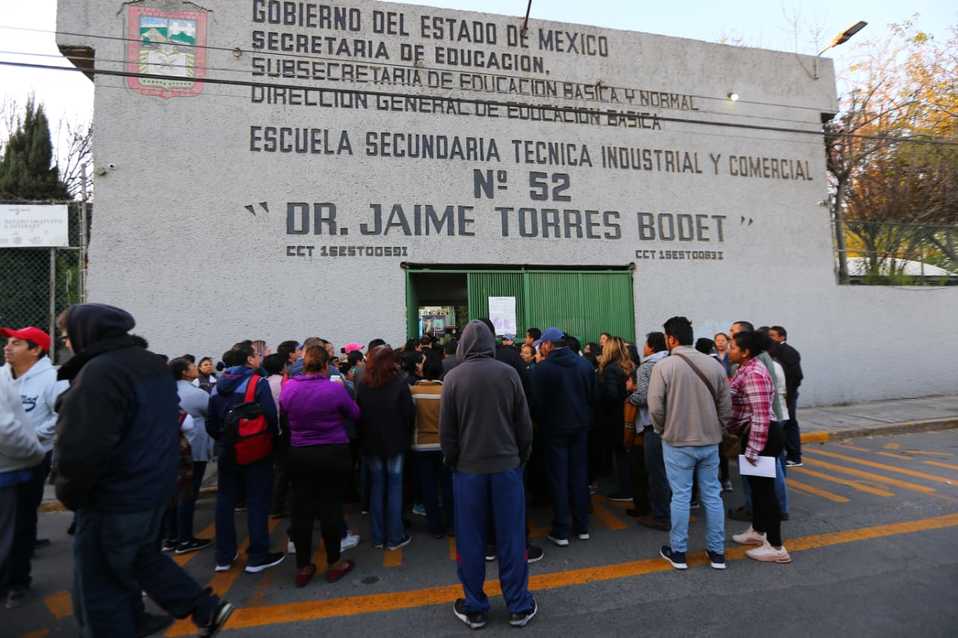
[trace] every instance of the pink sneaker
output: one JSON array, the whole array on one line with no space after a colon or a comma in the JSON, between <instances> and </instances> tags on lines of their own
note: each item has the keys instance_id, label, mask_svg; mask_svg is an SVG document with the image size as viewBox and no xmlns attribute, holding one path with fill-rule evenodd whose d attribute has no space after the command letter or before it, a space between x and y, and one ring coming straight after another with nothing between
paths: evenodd
<instances>
[{"instance_id":1,"label":"pink sneaker","mask_svg":"<svg viewBox=\"0 0 958 638\"><path fill-rule=\"evenodd\" d=\"M765 542L762 546L746 551L746 555L750 558L757 561L784 564L790 563L792 559L784 546L778 549Z\"/></svg>"},{"instance_id":2,"label":"pink sneaker","mask_svg":"<svg viewBox=\"0 0 958 638\"><path fill-rule=\"evenodd\" d=\"M733 541L741 545L752 545L761 546L765 544L766 540L765 534L761 534L756 531L749 525L749 528L740 534L733 535Z\"/></svg>"}]
</instances>

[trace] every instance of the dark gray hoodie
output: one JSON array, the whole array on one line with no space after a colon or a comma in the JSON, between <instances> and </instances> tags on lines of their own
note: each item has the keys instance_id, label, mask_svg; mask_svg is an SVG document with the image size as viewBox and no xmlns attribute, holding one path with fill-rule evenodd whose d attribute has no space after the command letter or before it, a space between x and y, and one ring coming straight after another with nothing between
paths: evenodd
<instances>
[{"instance_id":1,"label":"dark gray hoodie","mask_svg":"<svg viewBox=\"0 0 958 638\"><path fill-rule=\"evenodd\" d=\"M495 340L488 328L481 321L471 321L464 330L458 347L457 356L462 362L444 377L439 427L441 448L447 465L459 471L474 474L492 474L514 469L529 460L532 444L532 427L525 396L519 375L512 367L495 359Z\"/></svg>"}]
</instances>

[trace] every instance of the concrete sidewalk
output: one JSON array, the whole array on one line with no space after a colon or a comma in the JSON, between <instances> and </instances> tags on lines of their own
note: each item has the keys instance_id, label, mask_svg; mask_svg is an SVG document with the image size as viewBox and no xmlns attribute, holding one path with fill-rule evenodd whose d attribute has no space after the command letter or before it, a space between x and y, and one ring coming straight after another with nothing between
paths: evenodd
<instances>
[{"instance_id":1,"label":"concrete sidewalk","mask_svg":"<svg viewBox=\"0 0 958 638\"><path fill-rule=\"evenodd\" d=\"M958 427L958 394L923 398L888 400L857 404L811 408L799 408L798 418L802 433L802 441L809 443L877 435L949 429ZM56 499L53 486L46 485L41 511L56 511L63 508ZM216 490L216 463L208 464L202 489L205 494Z\"/></svg>"},{"instance_id":2,"label":"concrete sidewalk","mask_svg":"<svg viewBox=\"0 0 958 638\"><path fill-rule=\"evenodd\" d=\"M813 442L876 435L958 428L958 394L912 399L902 399L813 408L799 408L798 417L803 442Z\"/></svg>"}]
</instances>

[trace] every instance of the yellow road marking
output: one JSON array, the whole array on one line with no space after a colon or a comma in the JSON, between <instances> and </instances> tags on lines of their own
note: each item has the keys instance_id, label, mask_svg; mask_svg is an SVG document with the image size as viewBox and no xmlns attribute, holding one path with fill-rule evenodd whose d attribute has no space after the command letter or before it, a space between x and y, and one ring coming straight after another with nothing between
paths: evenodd
<instances>
[{"instance_id":1,"label":"yellow road marking","mask_svg":"<svg viewBox=\"0 0 958 638\"><path fill-rule=\"evenodd\" d=\"M894 496L894 493L888 491L883 489L874 487L855 481L832 476L802 467L789 468L789 472L796 471L809 476L847 486L859 491L877 496L888 497Z\"/></svg>"},{"instance_id":2,"label":"yellow road marking","mask_svg":"<svg viewBox=\"0 0 958 638\"><path fill-rule=\"evenodd\" d=\"M900 444L896 443L889 443L883 446L886 449L898 449L901 447Z\"/></svg>"},{"instance_id":3,"label":"yellow road marking","mask_svg":"<svg viewBox=\"0 0 958 638\"><path fill-rule=\"evenodd\" d=\"M44 597L44 603L56 620L61 620L70 616L73 614L72 600L70 592L62 591Z\"/></svg>"},{"instance_id":4,"label":"yellow road marking","mask_svg":"<svg viewBox=\"0 0 958 638\"><path fill-rule=\"evenodd\" d=\"M830 434L827 432L810 432L808 433L804 433L799 436L802 443L824 443L830 440Z\"/></svg>"},{"instance_id":5,"label":"yellow road marking","mask_svg":"<svg viewBox=\"0 0 958 638\"><path fill-rule=\"evenodd\" d=\"M231 588L239 576L244 570L247 559L245 554L251 540L247 537L237 548L238 557L228 572L215 572L208 585L218 596L223 597ZM169 632L186 630L189 635L196 629L189 619L182 619L175 622L166 635L173 635ZM279 523L281 519L270 519L268 523L268 533L270 536Z\"/></svg>"},{"instance_id":6,"label":"yellow road marking","mask_svg":"<svg viewBox=\"0 0 958 638\"><path fill-rule=\"evenodd\" d=\"M453 537L448 537L448 555L449 559L454 561L457 560L457 554L456 539Z\"/></svg>"},{"instance_id":7,"label":"yellow road marking","mask_svg":"<svg viewBox=\"0 0 958 638\"><path fill-rule=\"evenodd\" d=\"M958 471L958 465L945 463L934 461L924 461L925 464L940 468L954 470Z\"/></svg>"},{"instance_id":8,"label":"yellow road marking","mask_svg":"<svg viewBox=\"0 0 958 638\"><path fill-rule=\"evenodd\" d=\"M197 554L201 553L202 550L198 551L195 551L188 554L178 555L174 555L172 560L182 567L189 563ZM215 522L209 525L204 529L199 532L198 538L210 538L214 536L215 532Z\"/></svg>"},{"instance_id":9,"label":"yellow road marking","mask_svg":"<svg viewBox=\"0 0 958 638\"><path fill-rule=\"evenodd\" d=\"M825 456L859 464L860 465L897 473L916 478L928 481L942 483L948 485L956 485L956 481L942 477L918 471L870 461L852 456L838 453L821 450L816 450L811 454Z\"/></svg>"},{"instance_id":10,"label":"yellow road marking","mask_svg":"<svg viewBox=\"0 0 958 638\"><path fill-rule=\"evenodd\" d=\"M904 450L909 454L916 455L951 458L955 455L950 453L930 451L918 450Z\"/></svg>"},{"instance_id":11,"label":"yellow road marking","mask_svg":"<svg viewBox=\"0 0 958 638\"><path fill-rule=\"evenodd\" d=\"M403 561L403 553L402 549L398 549L394 550L384 550L383 566L387 568L396 568L401 566Z\"/></svg>"},{"instance_id":12,"label":"yellow road marking","mask_svg":"<svg viewBox=\"0 0 958 638\"><path fill-rule=\"evenodd\" d=\"M462 594L461 585L455 584L408 591L343 597L329 600L311 600L255 608L241 608L236 611L226 629L241 629L286 623L314 621L327 618L352 616L416 608L451 603ZM954 527L958 526L958 513L943 516L789 539L785 542L791 553L880 538ZM542 591L597 582L617 580L654 573L670 572L673 568L662 560L657 558L536 575L529 578L529 588L533 591ZM746 547L728 548L726 555L727 560L744 560ZM193 632L193 627L178 625L167 632L166 636L187 636ZM689 556L689 566L704 566L707 560L703 552ZM485 587L488 596L497 596L501 594L498 582L487 581Z\"/></svg>"},{"instance_id":13,"label":"yellow road marking","mask_svg":"<svg viewBox=\"0 0 958 638\"><path fill-rule=\"evenodd\" d=\"M253 607L262 606L265 600L269 588L272 584L273 576L273 572L266 572L263 578L257 582L254 592L248 603L248 607Z\"/></svg>"},{"instance_id":14,"label":"yellow road marking","mask_svg":"<svg viewBox=\"0 0 958 638\"><path fill-rule=\"evenodd\" d=\"M321 538L312 557L312 563L317 566L318 571L322 566L328 566L326 558L324 541Z\"/></svg>"},{"instance_id":15,"label":"yellow road marking","mask_svg":"<svg viewBox=\"0 0 958 638\"><path fill-rule=\"evenodd\" d=\"M859 447L850 444L844 443L839 446L846 449L862 452L870 453L894 459L910 461L914 460L913 457L904 454L877 450Z\"/></svg>"},{"instance_id":16,"label":"yellow road marking","mask_svg":"<svg viewBox=\"0 0 958 638\"><path fill-rule=\"evenodd\" d=\"M44 638L49 635L50 631L49 629L41 629L29 632L28 632L21 635L20 638Z\"/></svg>"},{"instance_id":17,"label":"yellow road marking","mask_svg":"<svg viewBox=\"0 0 958 638\"><path fill-rule=\"evenodd\" d=\"M794 479L786 479L789 487L797 490L803 492L818 496L830 501L838 503L845 503L849 501L849 499L841 495L800 482Z\"/></svg>"},{"instance_id":18,"label":"yellow road marking","mask_svg":"<svg viewBox=\"0 0 958 638\"><path fill-rule=\"evenodd\" d=\"M604 526L612 530L618 530L625 529L627 525L605 508L603 504L605 499L598 495L592 495L593 512L593 516Z\"/></svg>"},{"instance_id":19,"label":"yellow road marking","mask_svg":"<svg viewBox=\"0 0 958 638\"><path fill-rule=\"evenodd\" d=\"M927 494L935 494L937 489L907 482L864 471L810 458L802 458L806 465L812 465L818 467L872 481L892 485L900 488Z\"/></svg>"},{"instance_id":20,"label":"yellow road marking","mask_svg":"<svg viewBox=\"0 0 958 638\"><path fill-rule=\"evenodd\" d=\"M547 536L551 528L551 523L541 524L538 521L528 517L529 537L532 539L541 539Z\"/></svg>"}]
</instances>

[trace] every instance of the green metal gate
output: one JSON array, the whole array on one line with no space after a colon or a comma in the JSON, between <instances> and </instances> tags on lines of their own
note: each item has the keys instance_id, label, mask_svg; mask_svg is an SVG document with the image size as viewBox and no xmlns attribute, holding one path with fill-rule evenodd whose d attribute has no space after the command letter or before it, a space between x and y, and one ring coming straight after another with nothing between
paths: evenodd
<instances>
[{"instance_id":1,"label":"green metal gate","mask_svg":"<svg viewBox=\"0 0 958 638\"><path fill-rule=\"evenodd\" d=\"M631 269L583 270L515 269L475 270L432 267L428 269L462 273L467 276L468 292L468 312L470 320L488 316L488 297L516 297L517 328L520 336L530 327L544 328L554 325L579 338L582 342L597 341L600 332L608 332L633 342L635 338L635 310ZM412 317L418 318L414 291L407 273L407 327L411 337L418 327Z\"/></svg>"}]
</instances>

